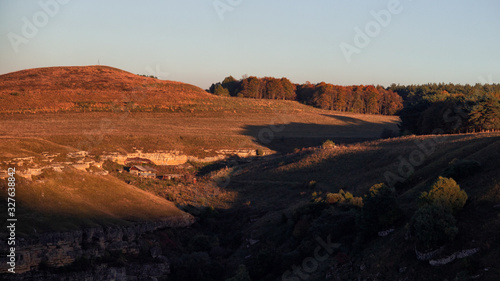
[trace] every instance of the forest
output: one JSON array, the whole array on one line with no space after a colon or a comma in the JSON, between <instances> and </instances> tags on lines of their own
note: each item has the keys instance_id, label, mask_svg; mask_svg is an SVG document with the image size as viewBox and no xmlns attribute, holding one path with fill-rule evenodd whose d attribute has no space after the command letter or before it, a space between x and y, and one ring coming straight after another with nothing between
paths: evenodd
<instances>
[{"instance_id":1,"label":"forest","mask_svg":"<svg viewBox=\"0 0 500 281\"><path fill-rule=\"evenodd\" d=\"M474 85L444 84L429 84L404 86L392 84L388 89L397 93L404 99L404 107L399 113L401 120L400 128L402 134L437 134L464 133L490 131L495 131L500 130L500 84L478 84Z\"/></svg>"},{"instance_id":2,"label":"forest","mask_svg":"<svg viewBox=\"0 0 500 281\"><path fill-rule=\"evenodd\" d=\"M222 82L212 84L208 91L216 95L225 96L234 96L259 99L272 99L295 100L305 104L324 109L346 112L393 115L403 108L403 100L398 94L381 86L339 86L323 82L316 84L307 83L303 84L294 84L286 78L274 78L270 77L258 78L254 76L237 80L231 76L225 78Z\"/></svg>"},{"instance_id":3,"label":"forest","mask_svg":"<svg viewBox=\"0 0 500 281\"><path fill-rule=\"evenodd\" d=\"M369 114L399 115L401 119L400 130L401 135L414 134L425 134L462 133L500 130L500 84L485 84L465 85L449 83L432 83L420 85L401 85L393 84L388 87L368 85L341 86L323 82L316 84L295 84L286 78L258 77L245 77L239 80L229 76L222 81L211 85L208 92L221 96L232 96L259 99L274 99L293 100L322 109L346 112Z\"/></svg>"}]
</instances>

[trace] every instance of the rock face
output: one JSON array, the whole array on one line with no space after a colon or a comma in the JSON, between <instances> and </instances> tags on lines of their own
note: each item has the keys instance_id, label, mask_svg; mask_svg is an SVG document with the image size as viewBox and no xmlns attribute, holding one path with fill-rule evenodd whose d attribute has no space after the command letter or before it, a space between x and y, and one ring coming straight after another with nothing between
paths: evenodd
<instances>
[{"instance_id":1,"label":"rock face","mask_svg":"<svg viewBox=\"0 0 500 281\"><path fill-rule=\"evenodd\" d=\"M184 154L180 151L172 150L174 151L159 151L151 153L145 153L139 150L135 151L137 152L125 154L115 153L108 154L101 157L103 159L107 159L118 163L123 165L127 158L141 158L150 160L156 165L180 165L186 163L187 161L200 162L211 162L225 159L230 156L236 155L240 157L247 157L256 155L256 150L221 150L215 151L218 155L211 157L200 158L193 156L189 156Z\"/></svg>"},{"instance_id":2,"label":"rock face","mask_svg":"<svg viewBox=\"0 0 500 281\"><path fill-rule=\"evenodd\" d=\"M161 248L156 244L145 247L149 243L144 243L142 235L147 232L152 232L158 229L170 227L185 227L191 225L194 221L194 217L187 215L174 217L163 221L138 223L132 226L99 227L70 232L43 233L33 237L20 240L16 248L16 274L6 275L11 280L66 280L129 280L127 276L137 276L146 272L153 272L151 276L168 274L169 268L168 262L161 252ZM41 266L56 268L68 265L79 259L89 260L101 257L111 253L127 255L136 255L141 253L147 253L152 258L162 261L152 267L144 265L126 266L122 268L106 267L108 266L94 268L90 271L81 273L90 277L86 279L78 275L74 278L68 273L66 279L55 278L47 273L36 271ZM3 261L0 265L0 272L7 272L8 264ZM89 278L93 276L107 276L110 278L98 279ZM2 252L7 252L7 249L1 249Z\"/></svg>"}]
</instances>

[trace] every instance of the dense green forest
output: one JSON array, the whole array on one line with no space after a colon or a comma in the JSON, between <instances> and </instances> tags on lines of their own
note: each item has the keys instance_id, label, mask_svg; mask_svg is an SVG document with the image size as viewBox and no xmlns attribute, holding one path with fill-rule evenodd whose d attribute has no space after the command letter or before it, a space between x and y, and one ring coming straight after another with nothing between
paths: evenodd
<instances>
[{"instance_id":1,"label":"dense green forest","mask_svg":"<svg viewBox=\"0 0 500 281\"><path fill-rule=\"evenodd\" d=\"M234 96L259 99L279 99L294 100L323 109L348 112L391 115L398 114L401 118L400 130L402 134L430 134L475 132L500 130L500 84L484 84L468 85L436 83L419 85L399 85L393 84L389 87L368 85L350 86L340 86L323 82L316 84L307 83L303 84L294 84L286 78L274 78L270 77L258 78L253 76L237 80L230 75L222 81L211 85L209 92L221 96Z\"/></svg>"},{"instance_id":2,"label":"dense green forest","mask_svg":"<svg viewBox=\"0 0 500 281\"><path fill-rule=\"evenodd\" d=\"M426 134L459 133L490 131L500 130L500 84L477 84L473 86L469 85L447 84L433 84L402 86L393 84L387 89L398 93L404 100L404 107L399 113L401 120L400 129L403 134Z\"/></svg>"}]
</instances>

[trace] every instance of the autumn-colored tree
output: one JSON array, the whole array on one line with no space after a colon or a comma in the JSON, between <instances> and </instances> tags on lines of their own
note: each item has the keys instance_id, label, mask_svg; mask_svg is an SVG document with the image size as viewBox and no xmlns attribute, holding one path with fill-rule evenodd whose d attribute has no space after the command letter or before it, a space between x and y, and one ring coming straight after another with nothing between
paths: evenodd
<instances>
[{"instance_id":1,"label":"autumn-colored tree","mask_svg":"<svg viewBox=\"0 0 500 281\"><path fill-rule=\"evenodd\" d=\"M254 76L252 76L242 80L241 86L239 94L244 97L251 98L260 98L260 82L258 78Z\"/></svg>"},{"instance_id":2,"label":"autumn-colored tree","mask_svg":"<svg viewBox=\"0 0 500 281\"><path fill-rule=\"evenodd\" d=\"M284 93L284 99L289 100L296 100L297 96L296 95L296 90L295 86L291 81L284 77L280 79Z\"/></svg>"},{"instance_id":3,"label":"autumn-colored tree","mask_svg":"<svg viewBox=\"0 0 500 281\"><path fill-rule=\"evenodd\" d=\"M266 82L266 91L265 96L269 99L284 99L284 89L282 84L280 80L278 79L269 77L264 79Z\"/></svg>"}]
</instances>

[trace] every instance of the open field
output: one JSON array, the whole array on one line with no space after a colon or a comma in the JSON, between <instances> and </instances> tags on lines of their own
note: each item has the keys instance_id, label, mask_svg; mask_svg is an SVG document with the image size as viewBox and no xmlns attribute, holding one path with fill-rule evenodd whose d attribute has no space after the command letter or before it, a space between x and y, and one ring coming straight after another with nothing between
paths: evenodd
<instances>
[{"instance_id":1,"label":"open field","mask_svg":"<svg viewBox=\"0 0 500 281\"><path fill-rule=\"evenodd\" d=\"M203 154L206 149L234 149L255 148L266 146L272 150L288 152L297 147L320 145L325 139L331 139L337 142L348 142L378 138L384 129L397 130L398 117L390 116L351 114L318 110L290 113L264 111L260 113L146 113L141 112L131 113L112 113L108 112L94 113L26 114L1 115L0 136L14 138L35 137L45 139L55 143L92 151L126 151L131 152L133 147L147 151L158 150L179 150L191 155ZM261 140L269 141L264 144Z\"/></svg>"}]
</instances>

